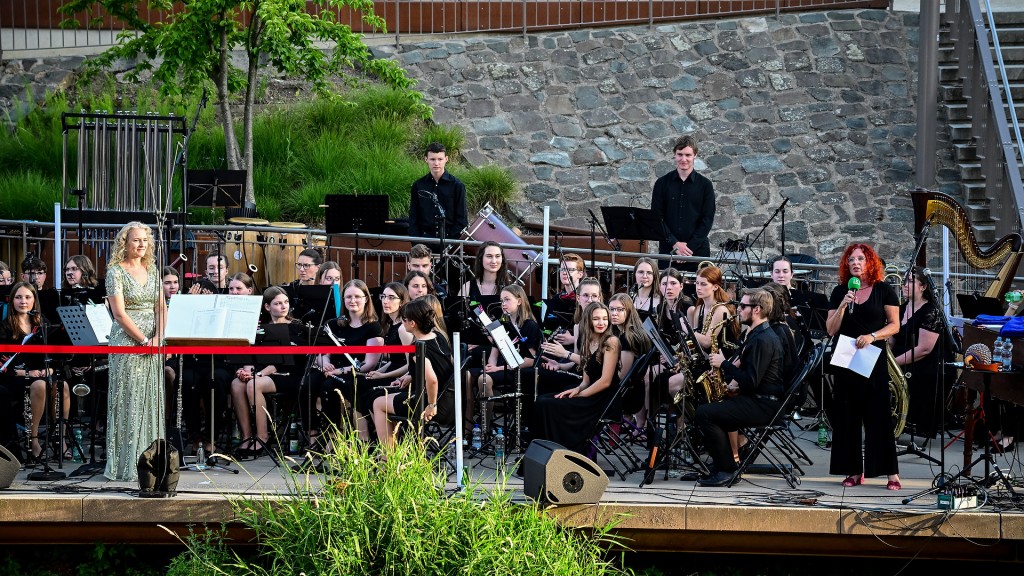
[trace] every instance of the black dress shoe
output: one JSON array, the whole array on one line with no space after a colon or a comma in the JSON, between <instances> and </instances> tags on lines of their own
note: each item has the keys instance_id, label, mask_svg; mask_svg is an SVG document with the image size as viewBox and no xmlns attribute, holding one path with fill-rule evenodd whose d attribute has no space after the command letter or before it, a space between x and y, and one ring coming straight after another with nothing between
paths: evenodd
<instances>
[{"instance_id":1,"label":"black dress shoe","mask_svg":"<svg viewBox=\"0 0 1024 576\"><path fill-rule=\"evenodd\" d=\"M729 472L719 471L707 477L698 480L697 482L700 486L709 487L721 487L726 486L732 482L735 476L736 472Z\"/></svg>"}]
</instances>

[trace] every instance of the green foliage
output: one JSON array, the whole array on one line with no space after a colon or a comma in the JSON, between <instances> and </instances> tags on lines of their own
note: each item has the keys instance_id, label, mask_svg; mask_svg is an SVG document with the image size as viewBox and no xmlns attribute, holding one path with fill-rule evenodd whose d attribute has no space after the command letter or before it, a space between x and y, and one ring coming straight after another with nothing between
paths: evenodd
<instances>
[{"instance_id":1,"label":"green foliage","mask_svg":"<svg viewBox=\"0 0 1024 576\"><path fill-rule=\"evenodd\" d=\"M492 165L476 169L464 170L457 168L451 172L463 181L467 189L467 203L473 210L489 202L498 212L507 213L511 201L516 197L517 184L511 173L506 169Z\"/></svg>"},{"instance_id":2,"label":"green foliage","mask_svg":"<svg viewBox=\"0 0 1024 576\"><path fill-rule=\"evenodd\" d=\"M440 574L575 575L623 574L623 570L606 558L607 527L592 535L565 528L534 505L512 503L511 492L499 486L488 494L475 485L460 493L445 495L446 475L437 471L438 462L429 460L417 439L402 441L381 463L369 447L352 436L337 441L334 453L325 458L335 474L320 483L301 474L292 477L290 494L282 498L238 500L237 515L256 535L259 547L255 558L246 558L232 552L230 558L224 558L224 540L219 536L188 541L189 550L173 562L170 574L181 576L196 574L319 574L376 575L381 574L428 575Z\"/></svg>"},{"instance_id":3,"label":"green foliage","mask_svg":"<svg viewBox=\"0 0 1024 576\"><path fill-rule=\"evenodd\" d=\"M6 174L0 174L0 214L4 214L6 218L48 221L53 221L53 207L55 202L61 202L62 198L60 182L58 178L43 175L35 171L29 170Z\"/></svg>"},{"instance_id":4,"label":"green foliage","mask_svg":"<svg viewBox=\"0 0 1024 576\"><path fill-rule=\"evenodd\" d=\"M437 124L430 124L419 139L416 148L411 153L420 157L424 157L424 152L431 143L436 142L440 142L448 152L450 161L458 161L460 156L459 152L464 146L465 137L460 127L456 126L449 126Z\"/></svg>"}]
</instances>

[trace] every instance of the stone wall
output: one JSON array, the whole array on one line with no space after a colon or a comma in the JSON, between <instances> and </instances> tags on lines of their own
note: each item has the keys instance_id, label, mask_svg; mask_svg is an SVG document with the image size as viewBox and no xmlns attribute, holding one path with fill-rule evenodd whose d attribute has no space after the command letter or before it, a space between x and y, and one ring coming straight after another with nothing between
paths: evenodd
<instances>
[{"instance_id":1,"label":"stone wall","mask_svg":"<svg viewBox=\"0 0 1024 576\"><path fill-rule=\"evenodd\" d=\"M918 14L866 10L828 12L624 28L564 31L520 37L459 38L374 50L400 61L426 95L438 122L459 124L466 132L465 158L475 165L491 163L511 168L522 183L523 198L515 207L515 219L538 221L541 206L550 205L556 223L585 227L587 210L606 205L648 206L653 180L673 169L671 144L679 135L692 133L700 140L698 169L714 181L719 199L712 243L756 233L786 197L786 252L802 252L832 263L848 241L876 241L883 258L910 257L913 217L907 190L913 187ZM778 252L779 219L767 229L765 254Z\"/></svg>"}]
</instances>

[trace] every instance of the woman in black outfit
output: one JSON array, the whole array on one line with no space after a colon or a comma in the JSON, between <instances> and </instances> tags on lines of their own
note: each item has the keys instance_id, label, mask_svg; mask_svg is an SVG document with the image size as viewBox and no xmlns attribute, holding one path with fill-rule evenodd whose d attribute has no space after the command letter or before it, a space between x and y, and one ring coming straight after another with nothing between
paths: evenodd
<instances>
[{"instance_id":1,"label":"woman in black outfit","mask_svg":"<svg viewBox=\"0 0 1024 576\"><path fill-rule=\"evenodd\" d=\"M536 438L551 440L571 450L582 452L586 449L586 444L601 414L617 390L619 383L618 363L621 346L618 338L612 334L608 307L600 302L593 302L585 309L578 342L584 375L580 385L560 393L540 396L536 401L533 428Z\"/></svg>"},{"instance_id":2,"label":"woman in black outfit","mask_svg":"<svg viewBox=\"0 0 1024 576\"><path fill-rule=\"evenodd\" d=\"M366 373L367 385L361 387L358 392L356 406L357 411L362 414L372 415L374 402L377 398L386 394L393 394L399 390L390 386L393 381L408 373L408 353L384 353L377 369ZM397 281L386 284L381 294L382 314L380 322L384 346L407 346L413 344L413 336L404 327L400 315L401 308L409 302L408 292L403 284ZM369 426L372 422L372 418L360 419L358 431L361 439L369 441L371 436Z\"/></svg>"},{"instance_id":3,"label":"woman in black outfit","mask_svg":"<svg viewBox=\"0 0 1024 576\"><path fill-rule=\"evenodd\" d=\"M851 487L861 484L865 477L888 476L887 488L894 491L901 488L891 412L891 399L885 358L880 355L870 376L866 378L849 369L832 367L834 378L834 407L832 413L833 443L829 473L846 476L842 486ZM839 262L839 284L831 294L826 326L828 334L833 337L840 335L855 339L856 348L872 345L881 348L887 338L899 331L899 312L897 295L884 280L883 264L875 251L867 244L855 243L847 246ZM850 290L847 282L852 278L859 278L859 290ZM864 428L863 450L860 430Z\"/></svg>"},{"instance_id":4,"label":"woman in black outfit","mask_svg":"<svg viewBox=\"0 0 1024 576\"><path fill-rule=\"evenodd\" d=\"M409 372L392 383L400 391L379 397L373 402L373 419L381 446L394 447L395 424L388 418L392 415L407 418L414 414L422 395L423 412L420 416L425 421L434 420L441 424L449 424L455 419L454 388L448 384L454 371L452 348L446 337L435 330L435 311L430 303L421 298L406 304L401 311L403 325L408 332L412 334L416 342L424 342L425 362L419 367L414 354L409 360ZM411 386L415 375L422 372L424 377L425 390L413 390Z\"/></svg>"},{"instance_id":5,"label":"woman in black outfit","mask_svg":"<svg viewBox=\"0 0 1024 576\"><path fill-rule=\"evenodd\" d=\"M905 373L909 372L912 376L907 379L909 404L908 411L908 420L914 427L914 434L926 438L933 438L940 422L939 411L946 391L941 388L940 375L944 367L942 336L944 329L939 310L931 300L931 296L927 289L927 279L919 268L912 268L903 286L903 291L906 301L900 315L900 331L889 340L896 363ZM945 381L947 388L952 385L954 379L950 378Z\"/></svg>"}]
</instances>

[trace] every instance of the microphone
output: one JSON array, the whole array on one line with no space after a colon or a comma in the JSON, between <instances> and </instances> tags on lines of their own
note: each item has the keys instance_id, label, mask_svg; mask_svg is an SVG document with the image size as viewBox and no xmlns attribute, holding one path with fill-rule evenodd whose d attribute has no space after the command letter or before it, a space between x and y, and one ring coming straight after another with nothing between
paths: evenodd
<instances>
[{"instance_id":1,"label":"microphone","mask_svg":"<svg viewBox=\"0 0 1024 576\"><path fill-rule=\"evenodd\" d=\"M855 299L856 293L861 287L861 283L859 278L855 277L851 277L848 281L848 289L853 291ZM851 301L848 305L848 313L852 313L854 306L854 302Z\"/></svg>"}]
</instances>

